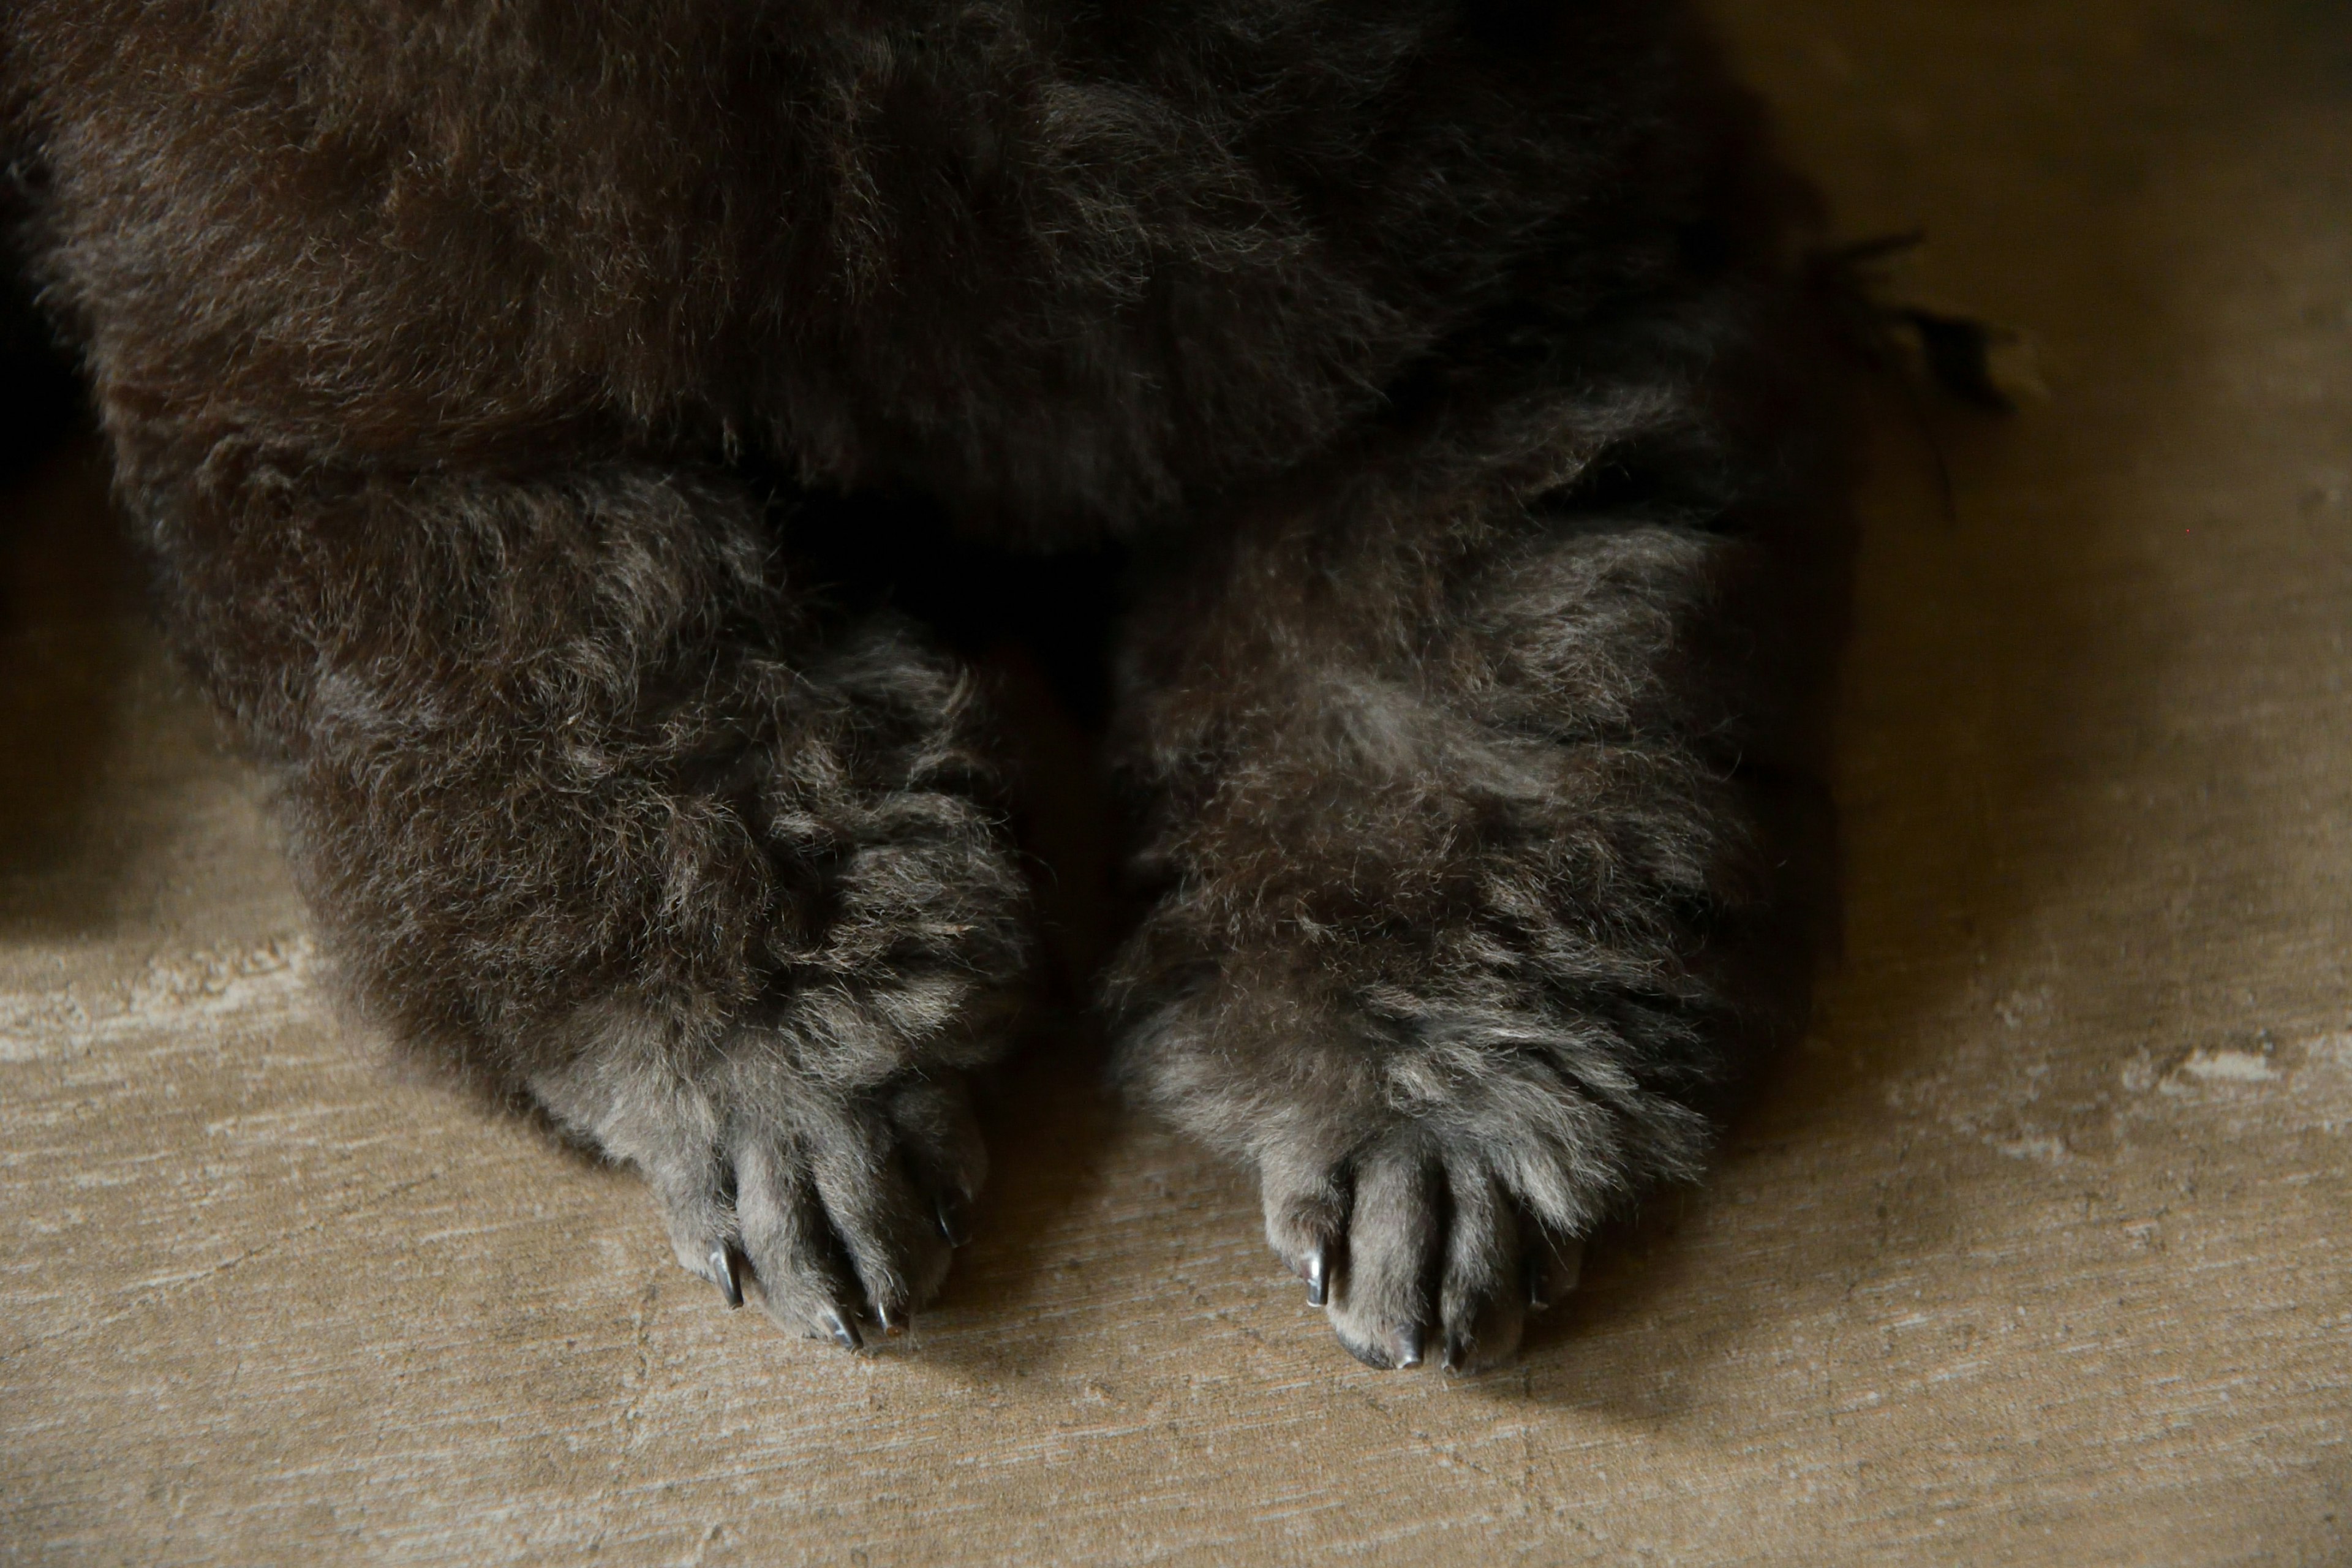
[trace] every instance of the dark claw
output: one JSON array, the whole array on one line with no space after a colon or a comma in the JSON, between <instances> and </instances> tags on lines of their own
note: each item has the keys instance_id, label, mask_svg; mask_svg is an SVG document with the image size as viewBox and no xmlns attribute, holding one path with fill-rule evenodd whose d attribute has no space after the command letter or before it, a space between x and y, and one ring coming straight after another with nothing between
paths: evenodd
<instances>
[{"instance_id":1,"label":"dark claw","mask_svg":"<svg viewBox=\"0 0 2352 1568\"><path fill-rule=\"evenodd\" d=\"M952 1247L960 1247L967 1244L970 1238L970 1228L961 1205L951 1199L941 1199L936 1207L937 1221L940 1231Z\"/></svg>"},{"instance_id":2,"label":"dark claw","mask_svg":"<svg viewBox=\"0 0 2352 1568\"><path fill-rule=\"evenodd\" d=\"M1401 1353L1396 1364L1400 1368L1412 1368L1423 1363L1423 1336L1420 1325L1410 1325L1400 1332Z\"/></svg>"},{"instance_id":3,"label":"dark claw","mask_svg":"<svg viewBox=\"0 0 2352 1568\"><path fill-rule=\"evenodd\" d=\"M1576 1289L1582 1269L1580 1250L1564 1257L1555 1252L1549 1241L1538 1240L1528 1254L1525 1266L1528 1305L1532 1310L1544 1311L1555 1304L1561 1297ZM1570 1247L1580 1248L1580 1242L1570 1242ZM1550 1288L1557 1283L1562 1288L1557 1293Z\"/></svg>"},{"instance_id":4,"label":"dark claw","mask_svg":"<svg viewBox=\"0 0 2352 1568\"><path fill-rule=\"evenodd\" d=\"M1328 1256L1327 1247L1319 1243L1307 1256L1304 1268L1307 1305L1319 1308L1326 1306L1328 1299Z\"/></svg>"},{"instance_id":5,"label":"dark claw","mask_svg":"<svg viewBox=\"0 0 2352 1568\"><path fill-rule=\"evenodd\" d=\"M887 1306L877 1306L874 1315L876 1321L886 1337L896 1338L906 1332L907 1324L902 1315L894 1315Z\"/></svg>"},{"instance_id":6,"label":"dark claw","mask_svg":"<svg viewBox=\"0 0 2352 1568\"><path fill-rule=\"evenodd\" d=\"M1461 1373L1468 1368L1475 1349L1475 1341L1465 1335L1449 1334L1445 1337L1442 1356L1442 1366L1449 1373Z\"/></svg>"},{"instance_id":7,"label":"dark claw","mask_svg":"<svg viewBox=\"0 0 2352 1568\"><path fill-rule=\"evenodd\" d=\"M717 1283L730 1310L741 1309L743 1298L730 1249L721 1246L711 1252L709 1260Z\"/></svg>"},{"instance_id":8,"label":"dark claw","mask_svg":"<svg viewBox=\"0 0 2352 1568\"><path fill-rule=\"evenodd\" d=\"M827 1310L824 1321L832 1339L845 1351L855 1352L862 1349L863 1341L855 1325L837 1310Z\"/></svg>"}]
</instances>

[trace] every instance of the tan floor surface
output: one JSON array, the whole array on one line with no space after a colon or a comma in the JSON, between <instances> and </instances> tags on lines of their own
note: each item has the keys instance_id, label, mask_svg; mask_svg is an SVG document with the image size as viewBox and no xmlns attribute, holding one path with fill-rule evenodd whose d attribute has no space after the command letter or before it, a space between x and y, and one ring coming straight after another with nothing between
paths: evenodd
<instances>
[{"instance_id":1,"label":"tan floor surface","mask_svg":"<svg viewBox=\"0 0 2352 1568\"><path fill-rule=\"evenodd\" d=\"M1000 1175L945 1306L891 1353L855 1360L782 1337L677 1270L638 1187L425 1086L389 1079L321 1002L304 921L257 812L258 794L136 627L90 530L87 457L15 496L0 668L0 1559L31 1562L1191 1563L2322 1563L2352 1562L2352 1018L2344 915L2352 868L2352 13L2338 0L1737 0L1734 36L1854 235L1927 225L1922 285L2042 334L2055 399L2009 423L1938 415L1958 515L1943 517L1918 432L1890 416L1876 447L1841 765L1852 935L1813 1037L1735 1135L1713 1181L1604 1242L1582 1292L1510 1372L1467 1384L1356 1366L1262 1248L1246 1184L1033 1065L1028 1104L995 1116Z\"/></svg>"}]
</instances>

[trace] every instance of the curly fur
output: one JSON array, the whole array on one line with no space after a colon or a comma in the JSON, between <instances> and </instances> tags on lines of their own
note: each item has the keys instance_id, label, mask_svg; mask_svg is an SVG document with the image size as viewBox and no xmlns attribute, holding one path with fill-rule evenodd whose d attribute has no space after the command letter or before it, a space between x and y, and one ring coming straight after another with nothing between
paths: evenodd
<instances>
[{"instance_id":1,"label":"curly fur","mask_svg":"<svg viewBox=\"0 0 2352 1568\"><path fill-rule=\"evenodd\" d=\"M1800 638L1832 618L1840 416L1785 235L1802 206L1682 11L1633 0L1213 0L1121 7L1049 0L656 0L591 8L528 0L339 8L315 0L24 0L0 47L0 109L32 274L80 347L131 506L154 540L176 642L241 730L283 766L296 863L362 1002L397 1031L523 1093L650 1176L683 1260L730 1289L747 1261L779 1319L852 1344L933 1290L984 1163L952 1080L999 1050L1034 950L983 710L970 677L909 623L830 607L784 546L786 521L881 531L911 498L972 536L1027 548L1131 541L1137 605L1118 661L1117 772L1138 824L1139 926L1107 981L1123 1079L1143 1100L1257 1166L1275 1245L1333 1298L1340 1336L1368 1360L1490 1362L1517 1343L1520 1258L1553 1258L1628 1194L1697 1169L1719 1092L1799 1015L1808 860L1798 699L1820 672Z\"/></svg>"}]
</instances>

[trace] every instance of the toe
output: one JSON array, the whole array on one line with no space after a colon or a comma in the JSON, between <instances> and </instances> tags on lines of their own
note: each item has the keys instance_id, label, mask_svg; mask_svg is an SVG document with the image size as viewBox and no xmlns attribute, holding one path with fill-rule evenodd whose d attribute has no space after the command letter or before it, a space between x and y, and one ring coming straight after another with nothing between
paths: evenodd
<instances>
[{"instance_id":1,"label":"toe","mask_svg":"<svg viewBox=\"0 0 2352 1568\"><path fill-rule=\"evenodd\" d=\"M1433 1160L1419 1138L1404 1133L1374 1147L1356 1166L1344 1263L1333 1282L1328 1310L1335 1331L1351 1353L1375 1367L1410 1367L1423 1360L1431 1318L1429 1292L1442 1241L1442 1187Z\"/></svg>"},{"instance_id":2,"label":"toe","mask_svg":"<svg viewBox=\"0 0 2352 1568\"><path fill-rule=\"evenodd\" d=\"M1349 1191L1345 1170L1335 1164L1276 1158L1261 1161L1261 1182L1267 1240L1286 1266L1305 1282L1308 1305L1328 1306L1329 1287L1339 1263L1349 1215Z\"/></svg>"},{"instance_id":3,"label":"toe","mask_svg":"<svg viewBox=\"0 0 2352 1568\"><path fill-rule=\"evenodd\" d=\"M813 1138L811 1168L818 1196L863 1289L868 1317L887 1334L902 1331L915 1309L928 1302L944 1280L952 1255L939 1221L938 1207L913 1181L889 1127L881 1120L845 1111L824 1120Z\"/></svg>"},{"instance_id":4,"label":"toe","mask_svg":"<svg viewBox=\"0 0 2352 1568\"><path fill-rule=\"evenodd\" d=\"M1445 1241L1444 1275L1439 1294L1443 1363L1449 1372L1470 1373L1503 1363L1517 1351L1523 1325L1519 1222L1516 1209L1489 1173L1474 1161L1449 1164L1450 1222Z\"/></svg>"},{"instance_id":5,"label":"toe","mask_svg":"<svg viewBox=\"0 0 2352 1568\"><path fill-rule=\"evenodd\" d=\"M1560 1237L1529 1219L1522 1219L1523 1228L1528 1238L1526 1252L1526 1278L1528 1306L1534 1311L1542 1312L1575 1289L1580 1279L1585 1244L1583 1238Z\"/></svg>"},{"instance_id":6,"label":"toe","mask_svg":"<svg viewBox=\"0 0 2352 1568\"><path fill-rule=\"evenodd\" d=\"M936 1226L950 1247L961 1247L969 1237L969 1215L988 1173L988 1157L977 1121L961 1085L951 1080L916 1080L900 1089L889 1101L888 1117L909 1173L929 1201Z\"/></svg>"},{"instance_id":7,"label":"toe","mask_svg":"<svg viewBox=\"0 0 2352 1568\"><path fill-rule=\"evenodd\" d=\"M646 1174L680 1267L715 1284L730 1306L740 1306L741 1298L732 1249L737 1227L721 1167L715 1159L697 1163L681 1161L646 1169Z\"/></svg>"},{"instance_id":8,"label":"toe","mask_svg":"<svg viewBox=\"0 0 2352 1568\"><path fill-rule=\"evenodd\" d=\"M831 1339L846 1349L856 1349L857 1289L845 1268L809 1176L792 1149L763 1138L747 1143L736 1153L737 1214L742 1247L756 1277L759 1297L769 1316L783 1326L814 1337Z\"/></svg>"}]
</instances>

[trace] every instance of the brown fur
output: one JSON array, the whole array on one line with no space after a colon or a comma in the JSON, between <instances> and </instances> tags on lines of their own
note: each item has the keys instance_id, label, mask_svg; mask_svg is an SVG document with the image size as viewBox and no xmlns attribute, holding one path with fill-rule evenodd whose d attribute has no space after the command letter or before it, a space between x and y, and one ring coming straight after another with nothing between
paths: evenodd
<instances>
[{"instance_id":1,"label":"brown fur","mask_svg":"<svg viewBox=\"0 0 2352 1568\"><path fill-rule=\"evenodd\" d=\"M520 1091L649 1176L685 1264L728 1283L747 1262L779 1320L852 1343L929 1295L984 1163L953 1076L994 1056L1034 946L973 682L913 624L826 606L781 546L788 527L877 531L919 501L971 535L1029 547L1128 541L1139 562L1113 729L1146 912L1107 983L1123 1078L1140 1100L1255 1165L1277 1249L1328 1286L1341 1338L1375 1363L1486 1363L1517 1344L1525 1258L1550 1259L1628 1194L1696 1169L1719 1092L1799 1016L1808 865L1796 698L1819 676L1794 636L1833 620L1839 413L1784 231L1795 204L1758 149L1753 117L1676 7L1622 0L1221 0L1099 8L1055 0L801 4L26 0L9 25L0 91L32 273L80 348L129 502L158 551L176 641L238 727L281 767L298 866L365 1006L402 1035Z\"/></svg>"}]
</instances>

